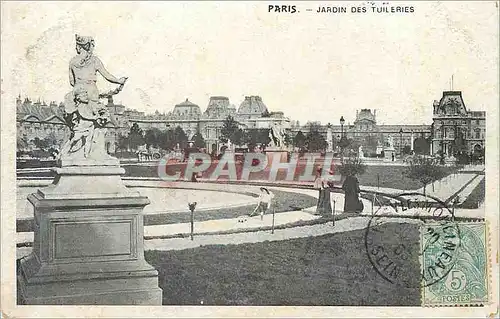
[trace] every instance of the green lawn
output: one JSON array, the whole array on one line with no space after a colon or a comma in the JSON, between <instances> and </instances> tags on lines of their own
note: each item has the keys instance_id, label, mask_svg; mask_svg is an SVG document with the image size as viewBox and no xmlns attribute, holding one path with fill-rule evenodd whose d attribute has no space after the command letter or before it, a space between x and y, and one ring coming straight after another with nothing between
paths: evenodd
<instances>
[{"instance_id":1,"label":"green lawn","mask_svg":"<svg viewBox=\"0 0 500 319\"><path fill-rule=\"evenodd\" d=\"M473 209L477 209L482 202L484 202L485 196L485 179L483 179L474 189L467 198L460 206L460 208Z\"/></svg>"},{"instance_id":2,"label":"green lawn","mask_svg":"<svg viewBox=\"0 0 500 319\"><path fill-rule=\"evenodd\" d=\"M273 202L275 205L275 212L277 213L298 210L316 205L317 199L311 196L297 193L273 190L275 197ZM242 215L249 214L255 209L256 205L245 206L232 208L226 208L197 212L195 210L195 221L202 221L218 219L223 219L236 218ZM190 215L186 209L186 212L178 213L169 213L153 215L144 215L144 225L172 224L175 223L185 223L190 221Z\"/></svg>"},{"instance_id":3,"label":"green lawn","mask_svg":"<svg viewBox=\"0 0 500 319\"><path fill-rule=\"evenodd\" d=\"M416 306L420 304L420 292L418 288L403 288L385 281L373 268L367 257L364 245L364 230L282 241L235 245L214 245L178 251L146 251L146 258L159 272L159 283L163 291L163 305L199 305L203 301L203 305L327 305ZM396 223L381 225L380 230L387 235L382 238L385 244L393 244L396 240L418 241L418 226L411 224L397 236L392 235L401 231L401 225ZM401 262L401 269L406 272L405 277L419 279L419 264L415 253L413 258Z\"/></svg>"},{"instance_id":4,"label":"green lawn","mask_svg":"<svg viewBox=\"0 0 500 319\"><path fill-rule=\"evenodd\" d=\"M359 181L361 186L371 186L378 187L376 186L406 190L415 190L423 187L423 184L415 180L410 179L404 176L405 166L367 166L365 174L358 176ZM447 175L453 173L454 168L450 167L446 167Z\"/></svg>"}]
</instances>

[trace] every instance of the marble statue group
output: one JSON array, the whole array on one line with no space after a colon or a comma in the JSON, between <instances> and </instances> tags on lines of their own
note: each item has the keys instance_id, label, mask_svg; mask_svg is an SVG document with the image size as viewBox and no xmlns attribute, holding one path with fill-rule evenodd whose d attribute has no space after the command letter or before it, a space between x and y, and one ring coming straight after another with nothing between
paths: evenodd
<instances>
[{"instance_id":1,"label":"marble statue group","mask_svg":"<svg viewBox=\"0 0 500 319\"><path fill-rule=\"evenodd\" d=\"M84 159L103 160L111 158L106 152L104 139L105 127L109 120L109 115L105 105L100 102L100 99L119 93L123 87L127 79L127 77L117 78L107 71L100 59L93 54L95 43L93 37L75 35L76 39L76 49L77 55L70 60L69 67L69 81L74 90L66 94L64 103L65 107L65 118L71 132L70 138L61 150L60 159L79 160ZM97 77L97 73L101 74L107 81L116 84L120 84L118 88L107 93L100 94L96 85Z\"/></svg>"}]
</instances>

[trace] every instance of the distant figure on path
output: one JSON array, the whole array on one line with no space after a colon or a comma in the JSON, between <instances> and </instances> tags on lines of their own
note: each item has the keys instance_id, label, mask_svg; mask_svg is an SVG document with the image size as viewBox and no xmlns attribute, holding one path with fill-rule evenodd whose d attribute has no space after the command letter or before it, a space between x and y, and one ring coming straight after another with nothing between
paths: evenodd
<instances>
[{"instance_id":1,"label":"distant figure on path","mask_svg":"<svg viewBox=\"0 0 500 319\"><path fill-rule=\"evenodd\" d=\"M319 194L316 211L315 215L331 215L332 209L330 199L330 186L329 188L328 180L322 177L322 167L317 170L316 178L314 182L314 188L319 190Z\"/></svg>"},{"instance_id":2,"label":"distant figure on path","mask_svg":"<svg viewBox=\"0 0 500 319\"><path fill-rule=\"evenodd\" d=\"M260 188L261 193L259 197L258 205L250 215L250 217L254 216L256 212L260 210L261 220L263 220L263 217L266 212L271 208L271 202L274 197L274 194L264 187Z\"/></svg>"},{"instance_id":3,"label":"distant figure on path","mask_svg":"<svg viewBox=\"0 0 500 319\"><path fill-rule=\"evenodd\" d=\"M355 175L348 175L343 183L342 188L345 194L344 205L344 212L362 212L363 210L362 203L359 199L360 188L359 187L359 182Z\"/></svg>"}]
</instances>

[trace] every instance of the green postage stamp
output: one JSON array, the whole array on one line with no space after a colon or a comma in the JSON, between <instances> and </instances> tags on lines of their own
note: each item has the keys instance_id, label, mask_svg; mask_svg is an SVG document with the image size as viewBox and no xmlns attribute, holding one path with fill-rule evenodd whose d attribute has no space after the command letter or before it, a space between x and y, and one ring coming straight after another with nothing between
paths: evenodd
<instances>
[{"instance_id":1,"label":"green postage stamp","mask_svg":"<svg viewBox=\"0 0 500 319\"><path fill-rule=\"evenodd\" d=\"M451 222L446 224L440 223L427 224L421 230L421 262L424 285L422 287L422 305L427 306L479 306L487 303L489 295L488 282L489 282L487 249L487 225L483 222Z\"/></svg>"}]
</instances>

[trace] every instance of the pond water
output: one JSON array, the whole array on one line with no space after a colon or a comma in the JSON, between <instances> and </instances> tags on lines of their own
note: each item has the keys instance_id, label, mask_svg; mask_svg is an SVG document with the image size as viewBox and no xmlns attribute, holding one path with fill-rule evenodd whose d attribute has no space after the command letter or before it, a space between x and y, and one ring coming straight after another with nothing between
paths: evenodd
<instances>
[{"instance_id":1,"label":"pond water","mask_svg":"<svg viewBox=\"0 0 500 319\"><path fill-rule=\"evenodd\" d=\"M196 211L200 210L242 206L256 203L256 198L248 195L226 192L206 190L181 189L165 188L134 187L130 188L136 190L142 195L148 197L151 203L145 207L144 212L146 214L164 213L184 211L189 212L187 202L197 202ZM32 214L27 213L25 209L27 202L27 196L32 193L36 192L40 187L17 187L17 219L33 218Z\"/></svg>"}]
</instances>

